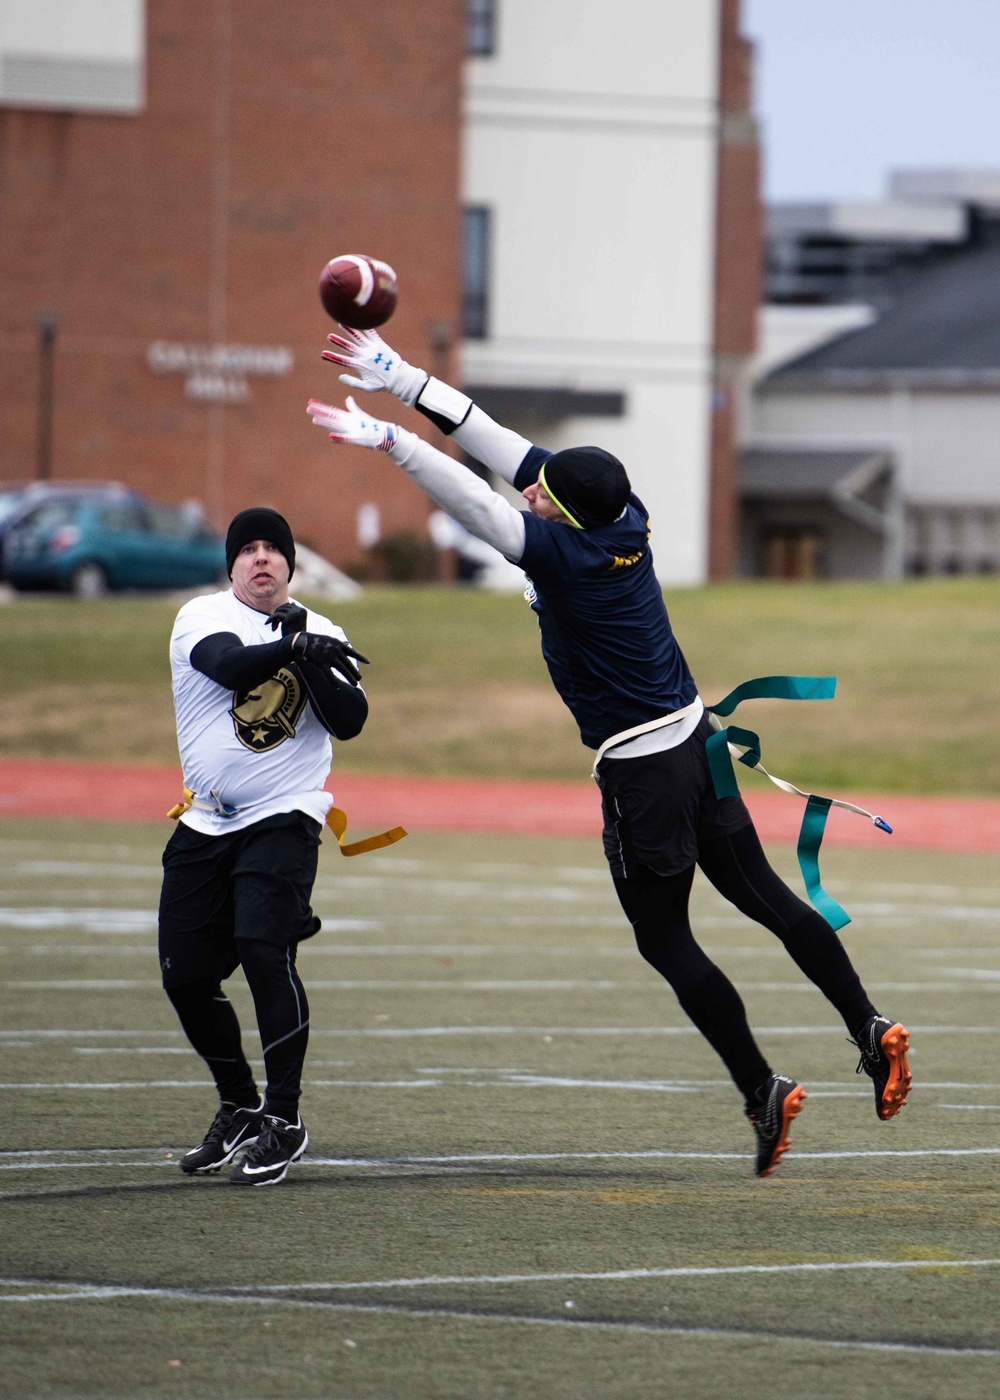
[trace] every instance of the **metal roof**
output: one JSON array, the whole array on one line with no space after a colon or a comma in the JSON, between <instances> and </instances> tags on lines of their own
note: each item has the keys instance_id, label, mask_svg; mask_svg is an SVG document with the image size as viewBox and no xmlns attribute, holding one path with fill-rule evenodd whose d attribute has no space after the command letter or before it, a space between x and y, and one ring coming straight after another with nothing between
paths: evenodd
<instances>
[{"instance_id":1,"label":"metal roof","mask_svg":"<svg viewBox=\"0 0 1000 1400\"><path fill-rule=\"evenodd\" d=\"M780 367L762 381L762 388L863 387L893 382L946 387L1000 387L1000 247L999 243L958 252L914 277L901 288L893 304L872 325L848 333Z\"/></svg>"}]
</instances>

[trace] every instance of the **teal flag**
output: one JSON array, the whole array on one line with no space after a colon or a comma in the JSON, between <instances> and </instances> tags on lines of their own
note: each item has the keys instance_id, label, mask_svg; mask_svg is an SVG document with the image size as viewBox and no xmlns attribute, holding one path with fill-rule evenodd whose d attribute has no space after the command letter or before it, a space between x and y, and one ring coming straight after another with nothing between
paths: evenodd
<instances>
[{"instance_id":1,"label":"teal flag","mask_svg":"<svg viewBox=\"0 0 1000 1400\"><path fill-rule=\"evenodd\" d=\"M813 905L835 931L851 921L844 909L823 890L820 880L818 857L832 800L816 795L809 795L798 839L797 853L808 896ZM768 698L798 700L834 699L837 677L768 676L749 680L738 686L719 702L706 708L715 715L728 716L745 700ZM752 768L761 762L760 737L754 732L731 725L712 734L706 741L706 753L715 792L719 798L739 796L739 789L728 745L732 743L747 749L737 761Z\"/></svg>"},{"instance_id":2,"label":"teal flag","mask_svg":"<svg viewBox=\"0 0 1000 1400\"><path fill-rule=\"evenodd\" d=\"M816 795L809 795L800 830L797 848L797 854L808 896L813 905L835 931L850 923L850 918L842 906L823 889L820 879L818 856L831 804L830 799Z\"/></svg>"}]
</instances>

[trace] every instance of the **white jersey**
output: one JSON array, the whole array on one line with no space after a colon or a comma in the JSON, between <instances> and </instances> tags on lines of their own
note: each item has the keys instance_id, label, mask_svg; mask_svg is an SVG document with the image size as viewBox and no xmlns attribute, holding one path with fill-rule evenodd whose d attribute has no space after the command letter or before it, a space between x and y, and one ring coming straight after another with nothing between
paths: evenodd
<instances>
[{"instance_id":1,"label":"white jersey","mask_svg":"<svg viewBox=\"0 0 1000 1400\"><path fill-rule=\"evenodd\" d=\"M245 604L230 590L189 600L179 611L171 636L170 657L179 749L185 785L194 791L199 802L214 802L236 810L230 817L193 807L180 818L187 826L207 835L231 833L271 815L298 810L323 823L334 799L323 787L331 769L332 747L330 736L313 711L304 688L291 670L285 667L247 693L235 693L214 682L191 664L191 651L201 640L218 633L236 634L246 646L273 642L281 636L267 625L267 615ZM305 630L346 640L346 634L328 619L309 610Z\"/></svg>"}]
</instances>

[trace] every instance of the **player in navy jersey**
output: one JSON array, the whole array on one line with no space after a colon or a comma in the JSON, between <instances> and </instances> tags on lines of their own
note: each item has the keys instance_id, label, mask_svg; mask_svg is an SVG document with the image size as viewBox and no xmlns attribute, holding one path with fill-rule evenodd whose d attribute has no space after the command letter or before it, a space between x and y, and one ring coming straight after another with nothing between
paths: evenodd
<instances>
[{"instance_id":1,"label":"player in navy jersey","mask_svg":"<svg viewBox=\"0 0 1000 1400\"><path fill-rule=\"evenodd\" d=\"M910 1085L905 1028L876 1012L831 925L793 893L769 866L742 798L715 796L704 747L712 728L672 629L653 567L647 513L617 458L595 446L550 453L494 422L466 396L404 361L376 333L344 329L323 357L351 371L340 378L354 389L389 392L424 414L467 452L520 491L529 509L520 511L479 477L403 428L364 413L350 397L344 410L311 400L308 412L337 441L386 452L449 515L526 571L528 599L538 618L543 655L554 685L576 720L584 744L597 751L594 770L602 793L605 852L621 904L633 927L640 954L671 984L684 1010L720 1055L742 1095L756 1138L756 1172L768 1176L788 1148L790 1123L806 1097L793 1078L773 1072L752 1036L741 999L732 984L696 943L689 924L688 903L696 864L729 902L776 934L800 968L837 1008L861 1053L860 1065L873 1079L877 1115L886 1120L901 1109Z\"/></svg>"}]
</instances>

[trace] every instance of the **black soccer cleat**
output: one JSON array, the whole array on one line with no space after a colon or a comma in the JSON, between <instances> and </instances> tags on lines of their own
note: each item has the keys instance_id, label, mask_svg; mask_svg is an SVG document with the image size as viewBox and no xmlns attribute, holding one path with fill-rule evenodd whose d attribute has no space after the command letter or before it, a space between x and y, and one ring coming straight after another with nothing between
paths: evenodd
<instances>
[{"instance_id":1,"label":"black soccer cleat","mask_svg":"<svg viewBox=\"0 0 1000 1400\"><path fill-rule=\"evenodd\" d=\"M235 1157L239 1151L256 1142L264 1123L263 1103L256 1108L236 1108L230 1103L222 1103L209 1129L200 1145L186 1153L180 1161L181 1170L187 1174L209 1174L218 1171Z\"/></svg>"},{"instance_id":2,"label":"black soccer cleat","mask_svg":"<svg viewBox=\"0 0 1000 1400\"><path fill-rule=\"evenodd\" d=\"M788 1076L772 1074L762 1087L758 1100L759 1106L746 1109L747 1116L754 1129L757 1140L755 1171L759 1177L769 1176L790 1147L789 1129L792 1118L798 1115L807 1096L800 1086Z\"/></svg>"},{"instance_id":3,"label":"black soccer cleat","mask_svg":"<svg viewBox=\"0 0 1000 1400\"><path fill-rule=\"evenodd\" d=\"M254 1144L249 1147L241 1162L234 1166L230 1180L235 1184L262 1186L278 1183L284 1179L291 1164L301 1158L308 1145L308 1135L300 1116L296 1124L290 1124L284 1120L270 1115L265 1115L263 1127Z\"/></svg>"},{"instance_id":4,"label":"black soccer cleat","mask_svg":"<svg viewBox=\"0 0 1000 1400\"><path fill-rule=\"evenodd\" d=\"M861 1053L856 1073L867 1073L873 1080L876 1112L880 1120L887 1120L896 1115L904 1105L911 1086L911 1075L908 1064L909 1032L899 1023L894 1023L882 1016L875 1015L866 1022L855 1042Z\"/></svg>"}]
</instances>

